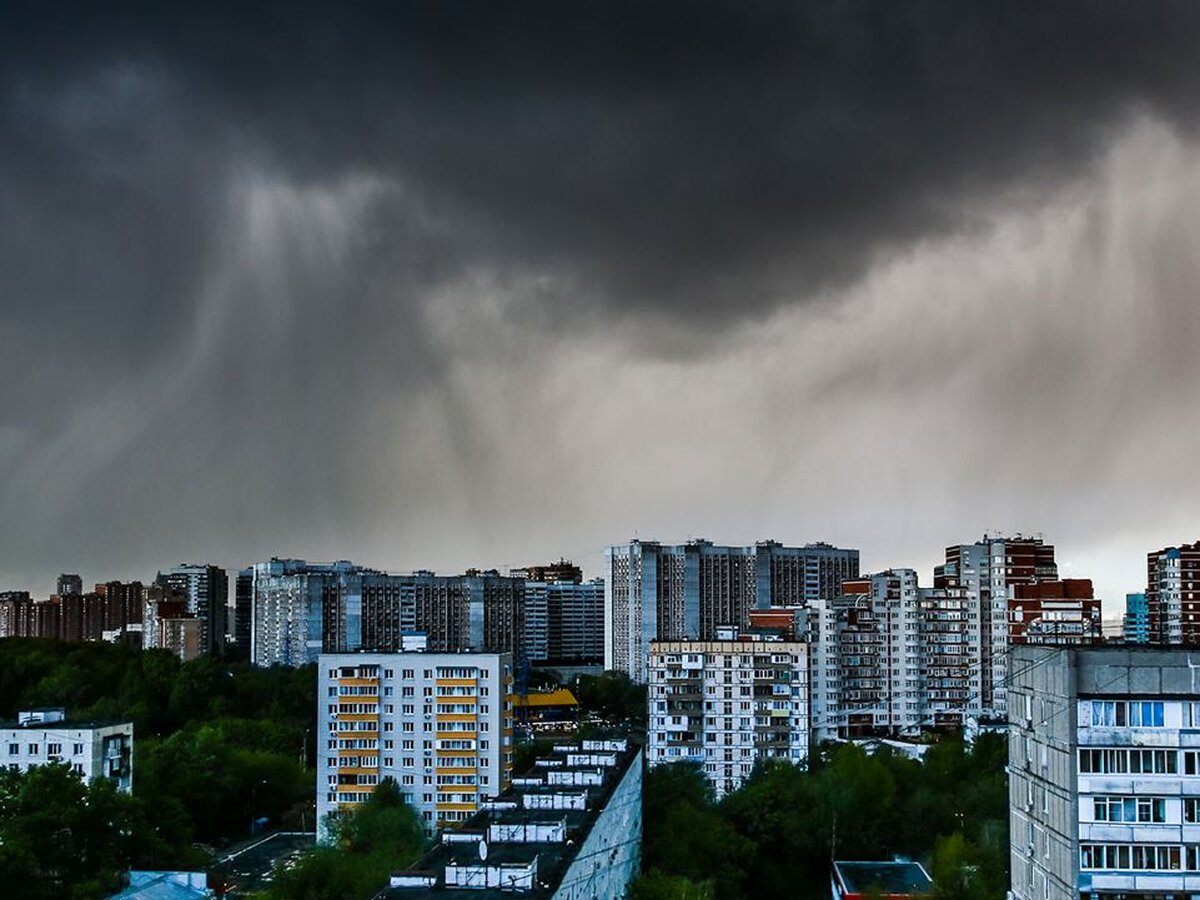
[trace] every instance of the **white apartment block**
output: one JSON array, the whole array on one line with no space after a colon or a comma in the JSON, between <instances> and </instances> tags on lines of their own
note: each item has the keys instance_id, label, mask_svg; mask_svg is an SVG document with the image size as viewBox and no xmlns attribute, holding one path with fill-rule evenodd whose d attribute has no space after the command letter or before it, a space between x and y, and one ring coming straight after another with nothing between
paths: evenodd
<instances>
[{"instance_id":1,"label":"white apartment block","mask_svg":"<svg viewBox=\"0 0 1200 900\"><path fill-rule=\"evenodd\" d=\"M1017 900L1181 898L1200 894L1200 683L1196 665L1185 650L1127 646L1075 648L1021 646L1014 649L1009 694L1011 896Z\"/></svg>"},{"instance_id":2,"label":"white apartment block","mask_svg":"<svg viewBox=\"0 0 1200 900\"><path fill-rule=\"evenodd\" d=\"M320 837L327 838L326 814L365 802L382 779L392 778L430 831L469 818L485 799L499 795L510 783L513 751L512 656L506 653L361 652L320 655L318 663L318 778L316 795Z\"/></svg>"},{"instance_id":3,"label":"white apartment block","mask_svg":"<svg viewBox=\"0 0 1200 900\"><path fill-rule=\"evenodd\" d=\"M132 761L133 723L93 723L68 721L62 708L20 711L17 722L0 724L0 763L20 772L54 762L66 764L86 782L100 777L111 779L120 791L132 792Z\"/></svg>"},{"instance_id":4,"label":"white apartment block","mask_svg":"<svg viewBox=\"0 0 1200 900\"><path fill-rule=\"evenodd\" d=\"M699 763L718 796L737 788L760 758L785 759L797 765L806 763L810 736L808 646L805 642L735 638L732 629L713 641L667 641L651 643L649 659L649 689L648 764L657 765L687 761Z\"/></svg>"}]
</instances>

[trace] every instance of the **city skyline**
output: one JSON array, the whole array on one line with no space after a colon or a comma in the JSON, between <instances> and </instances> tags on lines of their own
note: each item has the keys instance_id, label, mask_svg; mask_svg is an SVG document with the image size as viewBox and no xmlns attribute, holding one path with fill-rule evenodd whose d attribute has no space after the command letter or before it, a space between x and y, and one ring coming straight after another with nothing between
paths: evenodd
<instances>
[{"instance_id":1,"label":"city skyline","mask_svg":"<svg viewBox=\"0 0 1200 900\"><path fill-rule=\"evenodd\" d=\"M275 555L363 561L393 571L517 565L564 554L597 574L606 545L630 537L831 543L862 548L864 572L911 565L926 579L947 543L1036 528L1060 548L1063 577L1091 577L1111 619L1125 594L1143 590L1145 552L1200 537L1200 487L1183 478L1200 440L1184 415L1199 375L1196 232L1200 224L1200 165L1195 148L1198 9L1168 4L1090 9L1053 2L1025 9L851 6L790 8L609 6L591 16L552 5L489 15L444 8L258 6L252 11L15 7L0 38L0 273L0 346L7 372L0 384L0 586L45 593L63 568L102 582L197 558L235 569Z\"/></svg>"}]
</instances>

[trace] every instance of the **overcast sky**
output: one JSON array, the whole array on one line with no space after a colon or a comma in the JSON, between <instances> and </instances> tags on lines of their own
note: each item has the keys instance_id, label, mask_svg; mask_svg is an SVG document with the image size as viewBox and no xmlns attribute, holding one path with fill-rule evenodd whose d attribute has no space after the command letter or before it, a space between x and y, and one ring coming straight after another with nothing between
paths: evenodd
<instances>
[{"instance_id":1,"label":"overcast sky","mask_svg":"<svg viewBox=\"0 0 1200 900\"><path fill-rule=\"evenodd\" d=\"M925 585L946 544L976 540L986 530L1038 532L1057 545L1063 575L1094 578L1111 614L1143 583L1146 551L1200 538L1200 400L1200 152L1200 5L1192 3L554 4L353 4L353 11L286 4L217 17L202 4L112 12L100 4L5 6L0 39L0 586L49 593L58 571L80 571L85 581L143 577L184 559L235 567L275 555L349 559L393 570L515 565L571 556L599 575L604 546L631 538L827 541L861 548L864 569L916 566Z\"/></svg>"}]
</instances>

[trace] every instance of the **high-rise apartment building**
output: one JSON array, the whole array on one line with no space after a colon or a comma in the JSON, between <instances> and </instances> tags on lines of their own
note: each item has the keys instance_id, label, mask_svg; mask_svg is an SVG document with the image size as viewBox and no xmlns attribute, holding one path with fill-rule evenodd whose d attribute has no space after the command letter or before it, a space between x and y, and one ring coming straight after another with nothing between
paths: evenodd
<instances>
[{"instance_id":1,"label":"high-rise apartment building","mask_svg":"<svg viewBox=\"0 0 1200 900\"><path fill-rule=\"evenodd\" d=\"M525 580L477 570L456 576L440 576L424 570L406 575L385 573L341 561L330 564L315 564L293 559L276 559L252 566L252 605L251 660L257 665L295 665L314 661L321 652L344 652L362 649L388 651L402 648L404 636L416 630L426 633L429 649L447 653L472 649L522 654L525 641L524 602Z\"/></svg>"},{"instance_id":2,"label":"high-rise apartment building","mask_svg":"<svg viewBox=\"0 0 1200 900\"><path fill-rule=\"evenodd\" d=\"M527 658L533 665L552 665L556 664L585 665L602 663L604 654L604 582L601 578L584 582L560 581L527 581L525 585L525 649Z\"/></svg>"},{"instance_id":3,"label":"high-rise apartment building","mask_svg":"<svg viewBox=\"0 0 1200 900\"><path fill-rule=\"evenodd\" d=\"M181 564L157 576L157 582L171 587L185 595L187 599L187 611L200 621L201 652L220 655L224 651L228 597L228 578L225 570L214 565L200 564Z\"/></svg>"},{"instance_id":4,"label":"high-rise apartment building","mask_svg":"<svg viewBox=\"0 0 1200 900\"><path fill-rule=\"evenodd\" d=\"M1010 897L1020 900L1183 898L1200 893L1200 685L1195 664L1185 649L1098 646L1077 648L1022 646L1013 648L1008 710L1011 880Z\"/></svg>"},{"instance_id":5,"label":"high-rise apartment building","mask_svg":"<svg viewBox=\"0 0 1200 900\"><path fill-rule=\"evenodd\" d=\"M1127 593L1126 598L1126 608L1123 620L1123 639L1129 643L1146 644L1150 643L1151 636L1150 627L1149 609L1146 593Z\"/></svg>"},{"instance_id":6,"label":"high-rise apartment building","mask_svg":"<svg viewBox=\"0 0 1200 900\"><path fill-rule=\"evenodd\" d=\"M1165 644L1200 644L1200 542L1157 550L1147 554L1147 579L1146 596L1151 642Z\"/></svg>"},{"instance_id":7,"label":"high-rise apartment building","mask_svg":"<svg viewBox=\"0 0 1200 900\"><path fill-rule=\"evenodd\" d=\"M969 646L976 648L972 666L978 674L980 705L985 715L1003 717L1006 701L1009 641L1009 601L1014 585L1058 580L1054 548L1039 537L986 535L974 544L954 545L946 548L945 563L935 569L934 588L965 588L968 602L967 640Z\"/></svg>"},{"instance_id":8,"label":"high-rise apartment building","mask_svg":"<svg viewBox=\"0 0 1200 900\"><path fill-rule=\"evenodd\" d=\"M802 641L742 636L732 627L721 630L714 640L651 642L649 660L647 761L651 766L686 761L699 763L718 796L735 789L749 775L758 759L775 758L798 764L806 763L810 736L809 645Z\"/></svg>"},{"instance_id":9,"label":"high-rise apartment building","mask_svg":"<svg viewBox=\"0 0 1200 900\"><path fill-rule=\"evenodd\" d=\"M117 789L126 793L132 792L133 728L132 722L118 723L80 722L68 719L63 707L21 711L16 722L0 723L0 753L4 765L22 771L54 762L68 765L85 783L100 777L111 779Z\"/></svg>"},{"instance_id":10,"label":"high-rise apartment building","mask_svg":"<svg viewBox=\"0 0 1200 900\"><path fill-rule=\"evenodd\" d=\"M360 653L322 654L318 661L318 758L317 807L320 838L328 839L327 814L352 807L366 800L382 778L392 778L430 830L466 820L488 799L510 787L512 763L512 655L505 653Z\"/></svg>"},{"instance_id":11,"label":"high-rise apartment building","mask_svg":"<svg viewBox=\"0 0 1200 900\"><path fill-rule=\"evenodd\" d=\"M76 574L60 574L57 579L56 594L59 596L64 596L83 593L83 584L80 575Z\"/></svg>"},{"instance_id":12,"label":"high-rise apartment building","mask_svg":"<svg viewBox=\"0 0 1200 900\"><path fill-rule=\"evenodd\" d=\"M608 548L605 596L605 668L626 672L635 681L646 682L649 645L654 640L712 640L721 626L746 627L750 609L778 606L803 606L837 593L843 580L858 577L859 551L837 548L821 543L789 548L770 540L747 547L718 546L702 539L675 546L637 540Z\"/></svg>"},{"instance_id":13,"label":"high-rise apartment building","mask_svg":"<svg viewBox=\"0 0 1200 900\"><path fill-rule=\"evenodd\" d=\"M235 580L235 600L232 612L232 621L227 629L227 634L231 636L237 655L242 658L249 658L251 645L254 574L253 567L238 570Z\"/></svg>"},{"instance_id":14,"label":"high-rise apartment building","mask_svg":"<svg viewBox=\"0 0 1200 900\"><path fill-rule=\"evenodd\" d=\"M904 733L919 730L924 711L921 632L921 602L915 570L895 569L843 582L841 594L830 602L835 620L833 639L837 645L821 661L837 665L837 705L824 708L821 730L846 737L889 732Z\"/></svg>"}]
</instances>

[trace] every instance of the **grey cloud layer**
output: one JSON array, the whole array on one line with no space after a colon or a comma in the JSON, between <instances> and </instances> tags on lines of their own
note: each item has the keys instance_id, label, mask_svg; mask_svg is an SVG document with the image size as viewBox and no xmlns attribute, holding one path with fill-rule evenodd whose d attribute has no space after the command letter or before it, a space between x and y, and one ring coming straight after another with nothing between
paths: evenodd
<instances>
[{"instance_id":1,"label":"grey cloud layer","mask_svg":"<svg viewBox=\"0 0 1200 900\"><path fill-rule=\"evenodd\" d=\"M12 8L0 33L0 348L8 372L0 381L0 498L6 513L0 574L41 579L60 568L155 566L185 555L218 555L231 564L268 552L375 554L381 564L422 564L419 555L461 537L481 552L509 553L526 530L529 554L566 552L544 521L560 495L586 511L597 462L565 429L595 427L594 442L621 439L626 413L611 410L600 428L587 412L607 408L600 384L559 391L572 355L609 362L592 373L601 382L635 359L685 368L733 354L731 381L755 380L755 357L732 353L730 336L819 298L836 301L873 271L957 235L984 239L995 222L1094 184L1095 166L1136 119L1166 122L1188 141L1195 121L1200 9L1193 4L780 4L597 5L547 4L500 12L486 5L271 7L217 17L208 9ZM882 389L871 376L831 366L804 374L804 391L840 390L847 408ZM608 510L599 529L562 523L563 543L591 545L603 527L637 527ZM711 503L735 521L754 521L738 504L761 502L727 486ZM780 436L767 412L743 425L747 442ZM607 498L645 490L634 475L603 486ZM1003 406L1011 421L1043 422L1055 413ZM912 359L884 359L887 379L903 377ZM700 397L652 399L705 414ZM650 422L640 440L674 447ZM472 562L448 549L437 565ZM913 484L936 480L938 471L913 471ZM706 453L694 479L721 460ZM1069 371L1085 371L1094 361L1083 353Z\"/></svg>"}]
</instances>

